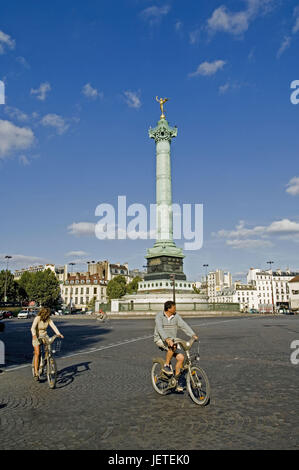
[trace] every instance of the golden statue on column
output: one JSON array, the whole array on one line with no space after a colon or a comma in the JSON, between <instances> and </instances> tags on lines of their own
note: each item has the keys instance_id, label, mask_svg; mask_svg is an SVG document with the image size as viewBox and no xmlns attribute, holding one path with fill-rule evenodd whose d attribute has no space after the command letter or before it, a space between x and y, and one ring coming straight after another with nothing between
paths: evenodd
<instances>
[{"instance_id":1,"label":"golden statue on column","mask_svg":"<svg viewBox=\"0 0 299 470\"><path fill-rule=\"evenodd\" d=\"M156 96L156 100L160 105L161 113L162 113L160 117L160 119L165 119L164 111L163 106L168 100L168 98L163 98L165 99L161 98L159 100L158 96Z\"/></svg>"}]
</instances>

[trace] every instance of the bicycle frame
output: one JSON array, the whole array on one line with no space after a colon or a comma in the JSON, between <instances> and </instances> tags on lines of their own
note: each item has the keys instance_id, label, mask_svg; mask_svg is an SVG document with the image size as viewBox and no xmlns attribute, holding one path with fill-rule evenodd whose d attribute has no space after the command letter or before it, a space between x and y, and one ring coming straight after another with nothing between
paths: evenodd
<instances>
[{"instance_id":1,"label":"bicycle frame","mask_svg":"<svg viewBox=\"0 0 299 470\"><path fill-rule=\"evenodd\" d=\"M41 338L40 347L39 363L38 368L38 374L40 379L45 372L45 367L47 368L46 375L47 373L47 378L50 388L55 388L56 382L57 371L56 362L54 358L54 351L52 351L52 345L54 341L58 338L58 335L54 335L49 340L47 337ZM34 367L34 358L32 368L33 375L35 374Z\"/></svg>"},{"instance_id":2,"label":"bicycle frame","mask_svg":"<svg viewBox=\"0 0 299 470\"><path fill-rule=\"evenodd\" d=\"M196 364L199 360L199 344L198 347L197 354L190 355L190 350L195 340L194 338L187 342L178 338L172 341L176 344L180 344L185 352L185 359L181 370L181 374L186 373L187 390L191 398L196 404L205 405L209 402L210 390L209 381L207 376L203 369ZM153 389L161 395L165 395L176 388L178 381L173 375L170 377L165 374L162 370L156 375L156 365L160 364L161 370L164 366L164 361L161 357L153 359L152 374L152 379ZM165 383L165 386L160 387L159 383L161 384Z\"/></svg>"}]
</instances>

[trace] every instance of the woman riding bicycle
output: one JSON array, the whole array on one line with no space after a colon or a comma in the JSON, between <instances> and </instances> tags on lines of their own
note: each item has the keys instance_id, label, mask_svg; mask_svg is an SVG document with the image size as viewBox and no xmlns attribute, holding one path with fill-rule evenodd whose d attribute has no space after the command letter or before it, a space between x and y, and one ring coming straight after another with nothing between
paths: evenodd
<instances>
[{"instance_id":1,"label":"woman riding bicycle","mask_svg":"<svg viewBox=\"0 0 299 470\"><path fill-rule=\"evenodd\" d=\"M60 333L58 329L50 318L51 312L49 308L42 308L39 313L37 317L34 319L31 330L32 336L33 338L32 343L34 350L35 355L34 360L34 364L35 378L38 382L38 369L40 350L40 339L45 338L49 338L47 334L47 329L49 325L57 335L62 338L65 337Z\"/></svg>"}]
</instances>

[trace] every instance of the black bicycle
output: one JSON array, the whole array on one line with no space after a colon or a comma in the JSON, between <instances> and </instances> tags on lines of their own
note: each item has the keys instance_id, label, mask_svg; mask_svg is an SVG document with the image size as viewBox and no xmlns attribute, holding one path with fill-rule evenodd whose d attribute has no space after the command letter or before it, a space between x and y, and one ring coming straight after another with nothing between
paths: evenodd
<instances>
[{"instance_id":1,"label":"black bicycle","mask_svg":"<svg viewBox=\"0 0 299 470\"><path fill-rule=\"evenodd\" d=\"M186 341L176 338L178 339L172 340L178 345L179 343L185 353L185 358L181 374L185 377L187 390L193 402L200 406L204 406L208 404L210 400L210 386L207 374L198 364L200 359L199 352L199 341L198 346L197 354L190 356L190 350L195 340L193 337L190 341ZM177 385L177 379L173 376L167 376L162 370L165 362L163 358L154 358L151 372L152 384L155 391L161 395L166 395L176 389Z\"/></svg>"},{"instance_id":2,"label":"black bicycle","mask_svg":"<svg viewBox=\"0 0 299 470\"><path fill-rule=\"evenodd\" d=\"M40 338L40 351L38 369L38 375L39 379L47 378L48 384L51 389L55 389L57 378L57 367L55 359L54 354L60 351L61 347L61 338L57 335L55 335L50 338L46 337L44 338ZM32 364L32 371L33 377L35 377L34 360L35 355L34 354Z\"/></svg>"}]
</instances>

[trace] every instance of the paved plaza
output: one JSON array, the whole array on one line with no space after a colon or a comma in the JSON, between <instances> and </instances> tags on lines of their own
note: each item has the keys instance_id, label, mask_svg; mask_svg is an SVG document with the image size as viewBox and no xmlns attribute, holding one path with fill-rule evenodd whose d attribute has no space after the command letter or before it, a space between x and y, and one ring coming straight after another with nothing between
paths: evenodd
<instances>
[{"instance_id":1,"label":"paved plaza","mask_svg":"<svg viewBox=\"0 0 299 470\"><path fill-rule=\"evenodd\" d=\"M245 449L299 449L299 365L291 364L291 343L299 338L299 316L272 316L193 318L187 320L200 337L201 365L209 376L211 387L211 403L203 409L193 403L186 392L162 397L152 389L150 375L152 357L160 355L153 342L154 320L112 320L107 325L90 318L54 318L65 338L61 353L57 358L59 373L57 388L51 391L45 383L34 383L29 364L32 358L30 320L6 320L6 332L0 338L5 342L7 364L0 376L0 413L1 435L0 449L134 449L138 450ZM170 441L169 429L174 431Z\"/></svg>"}]
</instances>

